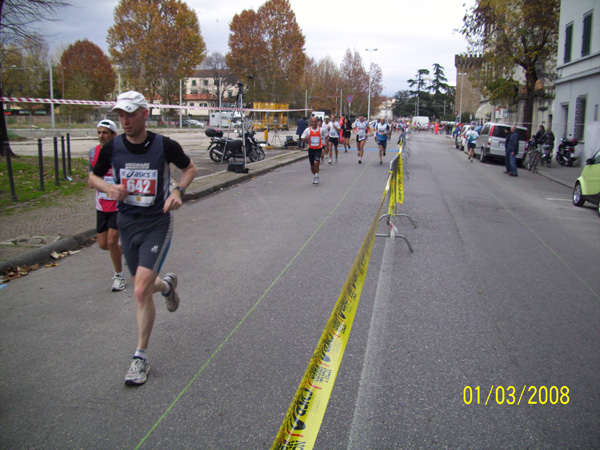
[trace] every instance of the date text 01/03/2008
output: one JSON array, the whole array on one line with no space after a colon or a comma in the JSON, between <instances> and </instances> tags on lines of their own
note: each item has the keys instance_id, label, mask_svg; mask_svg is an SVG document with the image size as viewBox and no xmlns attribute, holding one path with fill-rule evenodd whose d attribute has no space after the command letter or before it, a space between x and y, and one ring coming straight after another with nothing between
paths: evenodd
<instances>
[{"instance_id":1,"label":"date text 01/03/2008","mask_svg":"<svg viewBox=\"0 0 600 450\"><path fill-rule=\"evenodd\" d=\"M466 405L476 404L476 405L492 403L514 405L519 405L522 403L530 405L555 405L560 404L565 405L569 403L569 388L566 386L559 387L555 386L531 386L524 385L521 390L514 386L505 387L492 385L489 390L486 397L482 403L481 386L472 387L467 385L463 390L463 400Z\"/></svg>"}]
</instances>

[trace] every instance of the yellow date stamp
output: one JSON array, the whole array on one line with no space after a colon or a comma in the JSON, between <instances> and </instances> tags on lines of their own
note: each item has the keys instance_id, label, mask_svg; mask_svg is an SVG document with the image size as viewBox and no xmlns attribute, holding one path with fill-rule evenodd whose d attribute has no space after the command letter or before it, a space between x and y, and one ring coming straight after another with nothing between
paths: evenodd
<instances>
[{"instance_id":1,"label":"yellow date stamp","mask_svg":"<svg viewBox=\"0 0 600 450\"><path fill-rule=\"evenodd\" d=\"M499 404L518 405L522 404L533 405L555 405L560 404L565 405L569 403L570 399L570 389L566 386L543 386L523 385L522 387L510 386L505 387L501 386L492 385L488 391L482 391L481 386L466 386L463 390L463 400L466 405L478 405Z\"/></svg>"}]
</instances>

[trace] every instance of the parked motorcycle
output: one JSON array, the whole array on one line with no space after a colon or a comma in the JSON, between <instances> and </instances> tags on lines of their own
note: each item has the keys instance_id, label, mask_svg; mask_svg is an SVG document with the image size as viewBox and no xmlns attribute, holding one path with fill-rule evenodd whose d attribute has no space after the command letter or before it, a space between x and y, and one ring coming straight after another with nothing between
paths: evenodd
<instances>
[{"instance_id":1,"label":"parked motorcycle","mask_svg":"<svg viewBox=\"0 0 600 450\"><path fill-rule=\"evenodd\" d=\"M215 162L227 161L230 159L244 159L244 147L241 139L223 138L223 131L218 129L208 128L204 133L211 138L211 142L207 150L211 159ZM257 141L254 137L255 133L253 130L245 131L245 146L246 156L252 162L258 161L265 158L264 150L260 147ZM241 132L237 138L242 138Z\"/></svg>"},{"instance_id":2,"label":"parked motorcycle","mask_svg":"<svg viewBox=\"0 0 600 450\"><path fill-rule=\"evenodd\" d=\"M564 166L565 164L571 167L578 157L575 154L575 148L578 144L578 139L572 139L562 138L557 151L556 155L556 159L558 163Z\"/></svg>"}]
</instances>

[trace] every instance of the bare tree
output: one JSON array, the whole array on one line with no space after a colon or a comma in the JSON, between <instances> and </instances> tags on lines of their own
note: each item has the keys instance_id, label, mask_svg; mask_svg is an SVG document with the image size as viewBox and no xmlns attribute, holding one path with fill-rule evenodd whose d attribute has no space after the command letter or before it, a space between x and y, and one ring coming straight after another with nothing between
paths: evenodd
<instances>
[{"instance_id":1,"label":"bare tree","mask_svg":"<svg viewBox=\"0 0 600 450\"><path fill-rule=\"evenodd\" d=\"M53 20L54 16L62 7L69 6L68 2L60 0L0 0L0 71L3 71L8 49L23 48L29 45L39 45L39 37L34 27L43 21ZM11 151L9 146L8 135L4 112L4 102L0 101L0 141L2 145L0 149L0 155L4 156L6 151ZM4 96L3 86L0 79L0 97Z\"/></svg>"},{"instance_id":2,"label":"bare tree","mask_svg":"<svg viewBox=\"0 0 600 450\"><path fill-rule=\"evenodd\" d=\"M217 88L218 93L217 98L222 98L225 91L236 85L238 78L231 72L227 66L224 55L218 52L213 52L206 57L200 68L209 71L211 77L212 77Z\"/></svg>"}]
</instances>

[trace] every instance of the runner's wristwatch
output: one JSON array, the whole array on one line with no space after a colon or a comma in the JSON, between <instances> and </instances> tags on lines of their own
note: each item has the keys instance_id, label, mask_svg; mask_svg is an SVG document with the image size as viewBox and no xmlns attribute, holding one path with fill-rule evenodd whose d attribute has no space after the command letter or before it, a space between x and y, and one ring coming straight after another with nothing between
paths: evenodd
<instances>
[{"instance_id":1,"label":"runner's wristwatch","mask_svg":"<svg viewBox=\"0 0 600 450\"><path fill-rule=\"evenodd\" d=\"M181 195L181 198L183 198L185 194L186 190L186 189L180 186L177 186L173 189L175 190L179 190Z\"/></svg>"}]
</instances>

